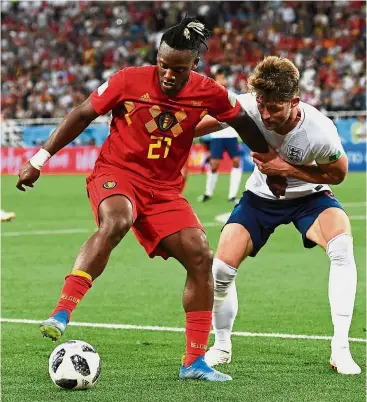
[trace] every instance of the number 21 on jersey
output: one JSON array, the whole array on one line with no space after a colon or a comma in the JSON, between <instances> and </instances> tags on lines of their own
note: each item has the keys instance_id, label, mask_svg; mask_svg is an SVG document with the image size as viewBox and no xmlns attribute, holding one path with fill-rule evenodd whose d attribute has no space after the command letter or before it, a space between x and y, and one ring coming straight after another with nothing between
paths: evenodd
<instances>
[{"instance_id":1,"label":"number 21 on jersey","mask_svg":"<svg viewBox=\"0 0 367 402\"><path fill-rule=\"evenodd\" d=\"M150 137L154 142L150 143L148 151L148 156L147 154L148 159L152 159L167 158L172 142L172 138L168 137L157 136L151 135ZM162 156L161 155L160 151L157 152L162 146L165 147L164 151L164 155Z\"/></svg>"}]
</instances>

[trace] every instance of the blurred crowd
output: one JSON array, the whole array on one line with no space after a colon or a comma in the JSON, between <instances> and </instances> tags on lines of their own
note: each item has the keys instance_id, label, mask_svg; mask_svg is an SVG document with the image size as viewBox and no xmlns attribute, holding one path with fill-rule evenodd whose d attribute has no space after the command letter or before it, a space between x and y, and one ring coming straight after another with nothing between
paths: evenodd
<instances>
[{"instance_id":1,"label":"blurred crowd","mask_svg":"<svg viewBox=\"0 0 367 402\"><path fill-rule=\"evenodd\" d=\"M157 47L163 31L168 27L177 23L186 15L198 17L214 32L209 42L209 50L202 53L199 71L214 78L217 73L224 74L228 88L238 93L245 92L247 78L254 65L266 55L272 54L287 57L294 61L301 73L301 99L323 110L332 111L366 109L366 84L365 1L345 1L299 2L295 1L247 2L118 2L106 1L102 2L53 0L55 1L1 1L1 36L1 105L3 118L37 118L62 117L70 110L79 104L114 72L126 66L155 64Z\"/></svg>"}]
</instances>

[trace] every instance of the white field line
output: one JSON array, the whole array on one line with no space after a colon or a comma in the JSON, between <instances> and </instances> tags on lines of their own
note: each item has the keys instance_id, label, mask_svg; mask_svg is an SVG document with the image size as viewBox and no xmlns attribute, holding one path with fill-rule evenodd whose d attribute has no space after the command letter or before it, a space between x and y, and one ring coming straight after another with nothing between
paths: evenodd
<instances>
[{"instance_id":1,"label":"white field line","mask_svg":"<svg viewBox=\"0 0 367 402\"><path fill-rule=\"evenodd\" d=\"M89 322L72 322L68 325L79 327L101 328L112 329L134 330L147 331L174 332L185 332L185 328L157 326L147 326L123 324L87 323ZM262 337L271 338L294 339L319 340L331 340L332 336L305 335L273 333L263 333L243 332L235 331L231 334L235 336L246 337ZM27 319L16 319L0 318L0 322L7 323L32 324L40 324L40 321ZM349 342L357 342L366 343L366 339L360 338L349 338Z\"/></svg>"}]
</instances>

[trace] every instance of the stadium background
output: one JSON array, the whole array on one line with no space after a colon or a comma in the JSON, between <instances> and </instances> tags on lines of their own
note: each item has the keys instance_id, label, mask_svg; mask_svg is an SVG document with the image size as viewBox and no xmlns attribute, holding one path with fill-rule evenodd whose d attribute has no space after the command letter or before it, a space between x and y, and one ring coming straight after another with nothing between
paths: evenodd
<instances>
[{"instance_id":1,"label":"stadium background","mask_svg":"<svg viewBox=\"0 0 367 402\"><path fill-rule=\"evenodd\" d=\"M70 176L55 175L42 177L35 189L24 194L16 193L14 176L22 163L39 147L66 113L80 103L115 71L126 66L155 63L157 45L164 29L180 20L186 13L198 16L213 32L208 51L202 53L199 71L213 77L218 70L226 72L229 89L237 93L245 92L247 75L264 55L273 54L289 57L301 71L301 99L315 106L334 119L349 157L351 172L344 184L333 188L351 217L354 232L359 281L355 314L351 335L356 339L352 346L357 362L365 366L365 260L366 76L365 1L284 2L76 2L58 1L1 1L1 173L10 175L2 177L2 208L15 210L17 218L12 224L2 226L2 390L4 401L54 400L147 401L186 400L185 393L194 393L196 400L241 400L249 395L253 401L365 401L364 373L356 378L341 378L327 370L328 343L323 340L290 340L276 337L276 333L330 336L331 330L327 299L327 261L322 250L304 251L292 228L280 228L256 260L249 260L239 276L240 313L234 330L271 335L255 337L239 336L235 338L236 360L226 370L237 380L225 388L178 384L176 380L177 365L182 348L183 334L171 332L129 331L92 327L69 327L65 339L79 338L93 343L101 354L104 367L100 384L90 393L79 395L57 393L47 376L47 357L53 347L39 339L35 323L44 318L56 300L63 277L69 270L78 249L95 227L84 189L84 174L92 169L100 145L108 133L108 117L101 117L72 144L49 161L47 169L60 173L84 173ZM130 234L113 254L107 271L73 316L77 322L183 327L180 300L184 273L175 262L148 259ZM220 177L216 194L210 204L201 205L195 198L204 191L205 175L190 176L185 194L206 226L211 247L215 249L223 216L231 210L226 200L228 181L225 175ZM199 173L202 150L199 144L193 146L189 170ZM243 169L247 172L253 167L247 149L243 147ZM220 172L228 172L230 164L223 163Z\"/></svg>"},{"instance_id":2,"label":"stadium background","mask_svg":"<svg viewBox=\"0 0 367 402\"><path fill-rule=\"evenodd\" d=\"M254 65L267 54L275 54L290 58L301 71L301 98L334 118L350 161L350 170L365 170L366 102L365 5L363 1L312 2L124 2L14 1L2 2L1 110L3 173L16 173L27 155L22 149L8 150L8 146L28 147L41 145L66 113L79 104L114 72L123 67L134 65L154 64L158 45L163 31L180 20L186 14L197 15L213 32L208 51L203 50L198 71L213 77L218 70L225 72L229 89L237 93L246 92L246 79ZM100 146L108 134L108 117L101 117L96 124L91 125L71 146ZM92 161L85 165L75 163L77 150L67 150L59 166L56 162L52 172L65 172L65 163L69 172L87 173L96 154L93 150L83 149L84 160ZM201 149L195 146L189 162L192 171L197 171ZM247 148L243 146L243 169L249 172L253 166ZM225 163L221 170L227 171L229 165Z\"/></svg>"}]
</instances>

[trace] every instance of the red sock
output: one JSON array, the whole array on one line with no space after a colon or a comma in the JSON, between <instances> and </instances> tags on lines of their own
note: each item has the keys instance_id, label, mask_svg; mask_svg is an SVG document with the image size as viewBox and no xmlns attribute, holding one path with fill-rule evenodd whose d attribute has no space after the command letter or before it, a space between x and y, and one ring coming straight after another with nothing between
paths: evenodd
<instances>
[{"instance_id":1,"label":"red sock","mask_svg":"<svg viewBox=\"0 0 367 402\"><path fill-rule=\"evenodd\" d=\"M68 319L70 322L70 317L72 312L76 307L80 301L91 287L92 285L92 281L90 275L82 271L77 270L70 274L65 277L65 282L61 294L59 301L54 310L52 311L51 316L62 310L66 310L68 314Z\"/></svg>"},{"instance_id":2,"label":"red sock","mask_svg":"<svg viewBox=\"0 0 367 402\"><path fill-rule=\"evenodd\" d=\"M212 311L195 311L186 313L186 349L184 362L184 366L187 366L191 364L200 356L204 356L206 351L208 340L212 322Z\"/></svg>"}]
</instances>

